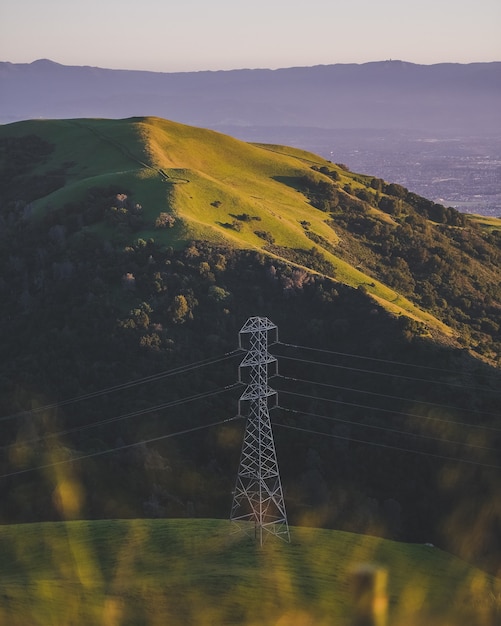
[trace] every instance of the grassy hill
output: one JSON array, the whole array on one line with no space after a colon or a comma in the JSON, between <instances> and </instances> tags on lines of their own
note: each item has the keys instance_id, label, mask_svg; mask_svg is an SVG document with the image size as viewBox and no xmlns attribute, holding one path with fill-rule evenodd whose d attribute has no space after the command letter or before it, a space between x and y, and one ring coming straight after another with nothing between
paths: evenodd
<instances>
[{"instance_id":1,"label":"grassy hill","mask_svg":"<svg viewBox=\"0 0 501 626\"><path fill-rule=\"evenodd\" d=\"M431 541L494 573L499 572L499 505L501 302L501 241L497 221L481 222L411 193L401 187L289 147L247 144L220 134L149 117L124 120L33 121L0 127L0 431L4 453L0 458L0 523L61 520L57 481L48 468L61 460L82 459L63 466L67 482L75 471L84 493L78 518L225 517L239 457L244 422L218 422L234 415L237 402L238 332L249 316L267 316L279 327L282 344L275 347L280 364L277 382L281 406L273 413L282 428L277 443L291 523L298 526L310 518L327 527L419 542ZM201 431L209 418L218 424ZM214 367L197 366L214 359ZM187 429L192 435L173 437Z\"/></svg>"},{"instance_id":2,"label":"grassy hill","mask_svg":"<svg viewBox=\"0 0 501 626\"><path fill-rule=\"evenodd\" d=\"M91 203L111 190L127 194L127 202L140 207L141 218L136 220L129 242L136 238L153 239L159 244L180 248L196 239L243 249L257 250L335 279L352 287L361 288L394 315L403 315L421 324L423 331L436 337L456 339L462 334L440 297L429 298L426 285L416 299L415 280L424 270L411 268L412 277L409 282L406 256L400 251L385 250L383 259L377 249L382 238L393 239L404 226L420 233L410 247L428 247L447 260L454 233L444 231L442 225L465 228L467 217L410 193L401 187L370 176L353 173L316 155L289 147L246 143L215 132L151 117L122 120L89 119L32 121L0 126L0 203L27 203L34 218L69 211L67 207ZM481 264L476 263L470 272L459 270L460 257L448 260L463 274L469 273L472 283L481 271L485 282L500 282L493 253L479 253ZM108 239L116 239L120 220L108 220L106 229L102 218L93 218L88 226ZM479 225L489 234L499 254L499 220L481 221L472 217L470 227ZM174 227L161 230L154 228L158 218L167 212ZM476 300L483 287L471 289L471 299ZM486 259L491 259L495 266L486 269ZM351 222L340 224L338 215ZM489 349L482 349L484 353L495 356Z\"/></svg>"},{"instance_id":3,"label":"grassy hill","mask_svg":"<svg viewBox=\"0 0 501 626\"><path fill-rule=\"evenodd\" d=\"M291 545L270 538L262 548L245 536L230 534L230 522L214 520L110 520L0 526L2 593L0 623L13 626L28 624L46 626L101 624L111 626L168 624L173 625L225 625L348 626L352 613L352 599L349 582L351 570L360 564L376 563L388 570L389 625L493 626L500 613L501 582L436 548L395 542L351 533L307 528L293 528Z\"/></svg>"},{"instance_id":4,"label":"grassy hill","mask_svg":"<svg viewBox=\"0 0 501 626\"><path fill-rule=\"evenodd\" d=\"M92 190L112 187L125 190L143 209L144 225L136 235L176 247L198 239L244 248L265 250L272 240L276 248L267 252L281 258L280 248L309 251L314 248L328 261L337 280L354 287L362 286L390 311L408 316L445 335L454 335L449 327L434 316L379 280L340 258L335 249L338 238L327 213L314 207L304 193L304 177L313 177L314 181L330 180L318 170L324 168L335 175L339 187L349 185L354 192L365 188L370 178L354 174L313 154L296 149L267 145L251 145L212 131L187 126L155 118L135 118L126 120L67 120L23 122L0 127L0 140L37 136L52 146L38 159L29 164L21 156L19 168L14 162L8 169L9 185L18 201L34 182L46 181L35 197L29 197L35 217L85 199ZM176 227L161 232L154 229L155 219L166 210L176 218ZM4 143L3 160L12 160L12 144ZM377 219L389 220L385 213L373 207Z\"/></svg>"}]
</instances>

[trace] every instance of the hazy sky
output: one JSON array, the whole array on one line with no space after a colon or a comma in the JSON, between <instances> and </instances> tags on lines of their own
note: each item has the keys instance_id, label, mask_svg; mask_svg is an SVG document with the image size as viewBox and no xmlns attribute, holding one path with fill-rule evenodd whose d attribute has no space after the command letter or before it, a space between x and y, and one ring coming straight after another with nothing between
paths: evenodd
<instances>
[{"instance_id":1,"label":"hazy sky","mask_svg":"<svg viewBox=\"0 0 501 626\"><path fill-rule=\"evenodd\" d=\"M381 0L377 3L373 0L255 0L246 3L230 0L77 0L2 0L0 4L0 61L29 62L41 58L48 58L67 65L89 65L102 67L162 71L183 71L252 68L271 68L398 59L418 63L501 61L501 0Z\"/></svg>"}]
</instances>

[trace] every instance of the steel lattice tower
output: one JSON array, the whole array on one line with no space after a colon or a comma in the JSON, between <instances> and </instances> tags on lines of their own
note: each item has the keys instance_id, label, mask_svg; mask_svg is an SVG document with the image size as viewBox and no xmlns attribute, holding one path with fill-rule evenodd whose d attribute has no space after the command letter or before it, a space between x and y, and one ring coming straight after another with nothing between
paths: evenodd
<instances>
[{"instance_id":1,"label":"steel lattice tower","mask_svg":"<svg viewBox=\"0 0 501 626\"><path fill-rule=\"evenodd\" d=\"M250 317L239 332L239 344L241 348L243 335L249 334L249 349L239 368L239 380L242 381L241 372L244 367L250 368L249 382L239 401L239 415L241 411L242 402L248 402L249 408L238 474L234 493L230 519L242 530L254 536L262 546L266 531L288 542L290 537L269 412L269 403L271 398L277 399L277 392L268 386L268 368L270 364L277 364L277 359L268 353L268 338L270 331L274 331L277 340L277 327L265 317Z\"/></svg>"}]
</instances>

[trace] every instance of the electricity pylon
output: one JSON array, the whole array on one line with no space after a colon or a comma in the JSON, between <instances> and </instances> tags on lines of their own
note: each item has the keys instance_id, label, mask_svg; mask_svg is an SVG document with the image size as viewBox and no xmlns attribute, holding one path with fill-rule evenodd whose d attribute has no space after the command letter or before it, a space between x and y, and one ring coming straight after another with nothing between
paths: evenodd
<instances>
[{"instance_id":1,"label":"electricity pylon","mask_svg":"<svg viewBox=\"0 0 501 626\"><path fill-rule=\"evenodd\" d=\"M245 367L250 368L249 382L239 401L239 414L242 415L241 409L244 402L249 404L247 420L238 473L234 492L230 519L242 530L252 535L263 545L265 533L270 533L288 542L290 537L269 412L269 399L274 399L276 404L277 392L268 386L268 366L273 363L277 371L277 359L268 353L268 336L270 331L275 331L275 342L278 334L276 326L265 317L250 317L239 332L239 344L242 349L242 336L249 334L249 349L239 368L239 379L242 383L241 370Z\"/></svg>"}]
</instances>

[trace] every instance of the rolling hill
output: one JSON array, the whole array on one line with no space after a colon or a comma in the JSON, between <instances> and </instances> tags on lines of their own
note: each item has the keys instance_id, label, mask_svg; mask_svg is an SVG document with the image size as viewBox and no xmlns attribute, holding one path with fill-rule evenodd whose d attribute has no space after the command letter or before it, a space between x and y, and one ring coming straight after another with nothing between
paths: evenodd
<instances>
[{"instance_id":1,"label":"rolling hill","mask_svg":"<svg viewBox=\"0 0 501 626\"><path fill-rule=\"evenodd\" d=\"M260 549L250 540L231 534L229 523L221 520L109 520L103 521L32 524L0 527L0 544L3 556L1 566L3 584L0 624L62 625L70 622L76 626L98 623L144 626L162 623L204 625L256 624L298 626L307 624L344 626L352 623L353 601L350 585L350 573L357 565L374 562L388 570L389 626L405 623L411 626L493 626L499 615L500 581L431 546L405 544L346 532L293 527L291 544L268 542Z\"/></svg>"},{"instance_id":2,"label":"rolling hill","mask_svg":"<svg viewBox=\"0 0 501 626\"><path fill-rule=\"evenodd\" d=\"M499 573L499 413L501 277L499 220L476 219L412 193L400 185L351 171L311 153L284 146L246 143L216 132L146 116L122 120L78 119L18 122L0 127L0 306L0 417L4 451L0 468L1 522L6 523L68 519L59 494L61 475L68 489L80 484L70 518L226 517L244 425L233 420L237 397L237 335L244 321L252 315L267 316L278 325L283 342L274 347L281 363L276 384L281 400L277 413L278 445L291 522L420 542L432 542L492 572Z\"/></svg>"},{"instance_id":3,"label":"rolling hill","mask_svg":"<svg viewBox=\"0 0 501 626\"><path fill-rule=\"evenodd\" d=\"M291 148L248 144L214 132L152 118L119 121L101 120L76 120L33 122L9 125L1 129L3 136L15 138L33 134L54 145L54 150L24 172L17 172L7 142L4 149L4 158L7 165L7 199L13 199L16 193L25 194L36 179L49 186L45 190L35 189L39 197L27 197L35 217L47 211L47 207L62 209L67 202L83 199L90 190L113 185L127 190L142 207L146 228L140 229L143 237L152 236L168 245L180 246L191 240L202 239L219 243L229 243L239 248L262 249L267 245L266 234L271 232L275 246L273 253L280 257L279 248L319 251L332 266L331 275L351 286L362 286L390 311L405 314L448 336L455 334L446 325L378 280L377 275L365 273L359 264L347 263L333 248L339 241L329 213L311 208L311 203L302 191L307 191L308 184L327 185L334 174L341 201L360 203L357 194L364 192L370 205L376 204L376 196L380 191L371 187L372 178L354 174L315 155ZM160 232L153 229L156 218L166 209L172 213L177 221L175 228ZM373 219L387 225L396 224L389 215L374 205L369 209ZM320 172L321 167L330 175Z\"/></svg>"}]
</instances>

